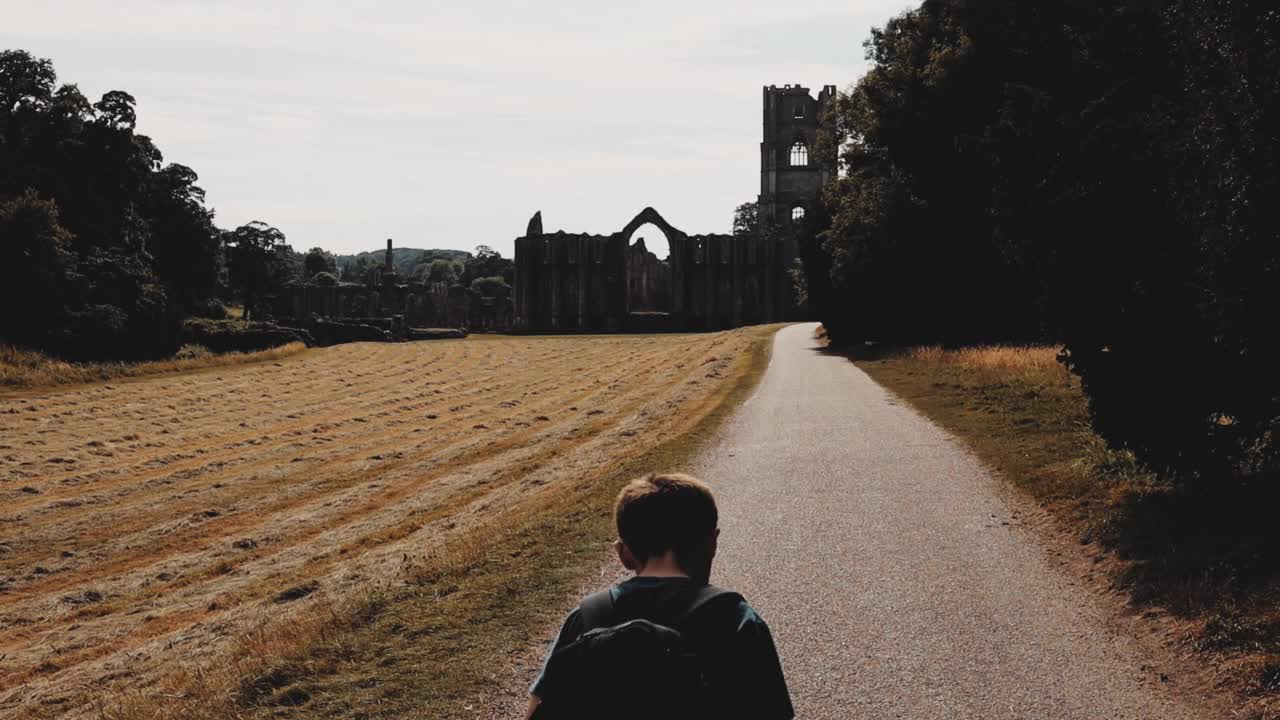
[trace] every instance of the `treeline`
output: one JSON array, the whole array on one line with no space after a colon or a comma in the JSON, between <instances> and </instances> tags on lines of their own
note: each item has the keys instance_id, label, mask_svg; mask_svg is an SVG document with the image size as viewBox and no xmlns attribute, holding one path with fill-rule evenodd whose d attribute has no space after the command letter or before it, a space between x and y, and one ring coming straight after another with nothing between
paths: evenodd
<instances>
[{"instance_id":1,"label":"treeline","mask_svg":"<svg viewBox=\"0 0 1280 720\"><path fill-rule=\"evenodd\" d=\"M213 294L218 282L219 237L191 168L163 162L161 153L148 137L136 133L134 99L126 92L110 91L93 104L73 85L57 85L52 63L21 51L0 51L0 266L6 269L0 285L0 339L75 356L136 357L163 355L176 349L177 327L183 313Z\"/></svg>"},{"instance_id":2,"label":"treeline","mask_svg":"<svg viewBox=\"0 0 1280 720\"><path fill-rule=\"evenodd\" d=\"M874 67L831 112L832 134L822 152L838 153L844 172L824 192L824 211L811 213L803 250L810 302L836 342L944 343L1039 340L1063 344L1066 364L1082 379L1097 430L1113 444L1131 449L1146 463L1184 478L1271 476L1280 468L1280 99L1280 10L1262 0L1126 0L1114 3L930 0L873 32L865 47Z\"/></svg>"},{"instance_id":3,"label":"treeline","mask_svg":"<svg viewBox=\"0 0 1280 720\"><path fill-rule=\"evenodd\" d=\"M0 51L0 267L5 270L0 286L0 342L48 351L69 359L153 359L171 355L181 343L183 319L190 316L224 318L226 303L243 306L246 320L269 316L271 302L290 283L329 276L336 283L341 272L334 256L317 247L300 254L289 245L283 232L267 223L253 222L228 231L218 228L193 169L165 161L154 141L136 131L135 98L122 91L110 91L91 103L74 84L58 84L52 62L19 50ZM475 256L455 251L418 252L415 273L479 286L471 289L499 293L510 262L482 245Z\"/></svg>"},{"instance_id":4,"label":"treeline","mask_svg":"<svg viewBox=\"0 0 1280 720\"><path fill-rule=\"evenodd\" d=\"M123 91L109 91L92 104L74 84L58 84L52 63L21 50L0 51L0 266L7 270L0 286L0 341L47 351L72 359L150 359L171 355L180 344L182 320L189 315L223 315L222 300L233 300L253 309L261 298L296 278L301 259L286 243L282 232L259 221L228 231L218 229L193 169L165 161L151 138L136 132L135 98Z\"/></svg>"},{"instance_id":5,"label":"treeline","mask_svg":"<svg viewBox=\"0 0 1280 720\"><path fill-rule=\"evenodd\" d=\"M461 285L478 292L483 288L485 297L505 296L510 291L515 275L514 260L503 258L499 252L486 245L479 245L473 253L460 250L393 248L393 268L402 278L414 282L441 282L451 285ZM370 271L382 268L385 260L384 251L379 250L350 255L330 256L334 261L339 279L345 282L363 282ZM497 295L489 291L493 288L506 288Z\"/></svg>"}]
</instances>

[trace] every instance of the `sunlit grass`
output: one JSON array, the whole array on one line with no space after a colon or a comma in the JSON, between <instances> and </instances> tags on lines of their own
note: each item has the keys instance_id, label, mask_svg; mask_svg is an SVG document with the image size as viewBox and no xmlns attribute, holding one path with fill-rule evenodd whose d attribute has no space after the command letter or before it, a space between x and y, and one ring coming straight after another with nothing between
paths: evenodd
<instances>
[{"instance_id":1,"label":"sunlit grass","mask_svg":"<svg viewBox=\"0 0 1280 720\"><path fill-rule=\"evenodd\" d=\"M206 368L282 359L303 351L307 348L301 343L289 344L259 352L214 354L199 345L185 345L171 359L156 361L131 363L121 362L101 362L79 363L69 362L35 351L0 344L0 388L29 388L90 383L122 378L191 371Z\"/></svg>"}]
</instances>

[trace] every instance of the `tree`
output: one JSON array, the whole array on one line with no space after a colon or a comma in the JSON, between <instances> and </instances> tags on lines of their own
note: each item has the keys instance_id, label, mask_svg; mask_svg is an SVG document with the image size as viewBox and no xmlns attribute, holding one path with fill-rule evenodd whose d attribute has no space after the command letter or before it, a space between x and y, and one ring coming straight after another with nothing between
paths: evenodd
<instances>
[{"instance_id":1,"label":"tree","mask_svg":"<svg viewBox=\"0 0 1280 720\"><path fill-rule=\"evenodd\" d=\"M1272 308L1280 307L1280 172L1280 14L1261 0L1168 0L1106 3L929 0L874 32L866 47L873 67L833 112L846 175L825 188L824 201L832 216L815 253L804 255L810 295L835 339L955 343L1036 336L1063 344L1068 365L1082 379L1095 429L1115 447L1132 450L1144 463L1187 479L1275 474L1280 468L1280 444L1275 428L1280 409L1280 336ZM817 287L823 262L831 292Z\"/></svg>"},{"instance_id":2,"label":"tree","mask_svg":"<svg viewBox=\"0 0 1280 720\"><path fill-rule=\"evenodd\" d=\"M214 224L212 212L204 206L205 192L195 184L198 178L194 170L182 165L170 164L151 176L151 235L148 250L155 260L157 275L162 278L173 297L181 300L185 310L192 311L202 306L207 299L216 296L222 260L220 234Z\"/></svg>"},{"instance_id":3,"label":"tree","mask_svg":"<svg viewBox=\"0 0 1280 720\"><path fill-rule=\"evenodd\" d=\"M758 204L753 201L739 205L735 210L733 221L733 234L736 236L745 236L755 234L759 227L758 208Z\"/></svg>"},{"instance_id":4,"label":"tree","mask_svg":"<svg viewBox=\"0 0 1280 720\"><path fill-rule=\"evenodd\" d=\"M20 196L0 203L0 265L8 270L7 276L0 286L0 306L6 310L0 314L0 338L7 342L43 346L50 342L49 332L63 323L75 260L69 232L60 225L56 202L42 199L32 190Z\"/></svg>"},{"instance_id":5,"label":"tree","mask_svg":"<svg viewBox=\"0 0 1280 720\"><path fill-rule=\"evenodd\" d=\"M306 253L303 263L303 269L304 277L309 279L322 272L336 275L337 271L336 259L332 254L318 247L314 247Z\"/></svg>"},{"instance_id":6,"label":"tree","mask_svg":"<svg viewBox=\"0 0 1280 720\"><path fill-rule=\"evenodd\" d=\"M461 267L456 263L444 258L436 258L426 265L419 266L420 275L425 281L434 283L443 282L451 285L455 283L461 271Z\"/></svg>"},{"instance_id":7,"label":"tree","mask_svg":"<svg viewBox=\"0 0 1280 720\"><path fill-rule=\"evenodd\" d=\"M136 113L135 109L136 101L133 96L126 92L114 90L104 94L100 101L93 106L97 113L98 122L105 126L118 131L133 131L136 124Z\"/></svg>"},{"instance_id":8,"label":"tree","mask_svg":"<svg viewBox=\"0 0 1280 720\"><path fill-rule=\"evenodd\" d=\"M45 324L41 333L21 333L39 347L86 359L156 356L171 352L178 338L180 315L202 307L219 293L223 274L222 232L217 229L194 170L179 164L167 164L153 140L136 132L136 100L127 92L112 89L92 105L74 84L58 85L52 63L20 50L0 51L0 205L7 207L7 233L0 240L10 250L25 243L27 248L4 265L39 281L43 289L12 283L40 304L16 318L40 317ZM275 282L289 273L277 263L272 263ZM41 250L56 247L57 263ZM73 278L73 282L57 283L53 277Z\"/></svg>"},{"instance_id":9,"label":"tree","mask_svg":"<svg viewBox=\"0 0 1280 720\"><path fill-rule=\"evenodd\" d=\"M831 227L823 232L822 246L829 258L834 307L826 308L834 339L953 343L1032 338L1039 331L1033 289L1001 251L993 236L990 159L983 151L983 140L1012 72L1017 72L1024 46L1016 34L1023 28L1007 18L1020 12L1014 0L972 4L946 0L931 0L874 31L865 48L874 65L849 95L840 96L830 116L835 128L828 151L839 151L847 175L834 181L823 196L831 216Z\"/></svg>"},{"instance_id":10,"label":"tree","mask_svg":"<svg viewBox=\"0 0 1280 720\"><path fill-rule=\"evenodd\" d=\"M505 299L511 294L511 287L502 276L492 276L490 277L483 277L474 279L471 283L470 288L471 291L481 297Z\"/></svg>"},{"instance_id":11,"label":"tree","mask_svg":"<svg viewBox=\"0 0 1280 720\"><path fill-rule=\"evenodd\" d=\"M51 100L56 79L56 75L51 60L33 57L29 52L19 50L0 51L0 119L25 111L37 110L47 105Z\"/></svg>"},{"instance_id":12,"label":"tree","mask_svg":"<svg viewBox=\"0 0 1280 720\"><path fill-rule=\"evenodd\" d=\"M285 236L280 230L260 221L255 221L224 233L223 237L231 283L241 294L245 309L245 318L250 320L265 296L280 289L290 278L289 248L285 242Z\"/></svg>"},{"instance_id":13,"label":"tree","mask_svg":"<svg viewBox=\"0 0 1280 720\"><path fill-rule=\"evenodd\" d=\"M514 282L514 261L504 259L499 252L486 245L481 245L476 248L475 255L467 260L459 281L468 285L476 278L503 277L509 284Z\"/></svg>"},{"instance_id":14,"label":"tree","mask_svg":"<svg viewBox=\"0 0 1280 720\"><path fill-rule=\"evenodd\" d=\"M364 282L370 268L371 264L366 254L355 257L355 260L347 263L343 266L340 276L341 280L348 282Z\"/></svg>"}]
</instances>

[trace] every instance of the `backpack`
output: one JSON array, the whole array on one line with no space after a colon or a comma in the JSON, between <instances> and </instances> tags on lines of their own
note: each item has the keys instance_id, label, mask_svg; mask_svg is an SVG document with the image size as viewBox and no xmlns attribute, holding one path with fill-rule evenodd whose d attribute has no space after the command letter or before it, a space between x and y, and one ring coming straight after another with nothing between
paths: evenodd
<instances>
[{"instance_id":1,"label":"backpack","mask_svg":"<svg viewBox=\"0 0 1280 720\"><path fill-rule=\"evenodd\" d=\"M616 608L609 589L590 596L580 604L579 616L584 632L574 642L554 653L548 661L547 675L555 681L534 718L551 720L637 720L654 718L664 720L704 719L717 716L707 664L711 649L699 647L703 634L695 621L712 605L719 607L743 600L739 594L708 585L690 589L642 617L630 617L624 608Z\"/></svg>"}]
</instances>

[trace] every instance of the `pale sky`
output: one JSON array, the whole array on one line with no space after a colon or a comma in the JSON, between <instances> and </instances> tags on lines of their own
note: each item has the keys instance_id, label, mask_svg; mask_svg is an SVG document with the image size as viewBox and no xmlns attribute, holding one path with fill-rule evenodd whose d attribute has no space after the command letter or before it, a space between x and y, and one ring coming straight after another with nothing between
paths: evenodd
<instances>
[{"instance_id":1,"label":"pale sky","mask_svg":"<svg viewBox=\"0 0 1280 720\"><path fill-rule=\"evenodd\" d=\"M758 195L762 85L802 84L817 92L825 83L847 88L865 71L863 44L871 29L910 6L909 0L656 0L622 3L606 0L360 2L259 0L0 0L0 48L20 48L53 60L60 82L76 82L92 102L108 89L126 90L138 100L139 131L151 136L169 161L195 168L222 228L260 219L280 228L299 251L317 245L336 252L377 249L390 237L400 246L470 249L486 243L508 256L535 210L542 210L547 231L613 233L649 204L686 233L728 232L734 207Z\"/></svg>"}]
</instances>

